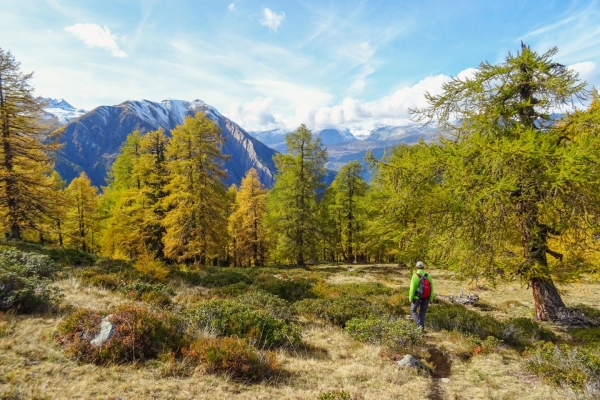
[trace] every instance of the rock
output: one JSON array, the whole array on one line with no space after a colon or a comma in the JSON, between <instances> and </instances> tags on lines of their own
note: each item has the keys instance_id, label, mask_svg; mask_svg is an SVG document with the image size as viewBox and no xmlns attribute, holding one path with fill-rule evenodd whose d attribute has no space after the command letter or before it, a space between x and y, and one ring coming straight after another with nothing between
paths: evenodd
<instances>
[{"instance_id":1,"label":"rock","mask_svg":"<svg viewBox=\"0 0 600 400\"><path fill-rule=\"evenodd\" d=\"M450 379L448 378L441 378L440 380L441 382L446 384L450 383Z\"/></svg>"},{"instance_id":2,"label":"rock","mask_svg":"<svg viewBox=\"0 0 600 400\"><path fill-rule=\"evenodd\" d=\"M108 320L113 314L107 316L102 319L100 332L89 342L94 346L99 347L107 341L113 336L114 330L114 325Z\"/></svg>"},{"instance_id":3,"label":"rock","mask_svg":"<svg viewBox=\"0 0 600 400\"><path fill-rule=\"evenodd\" d=\"M431 371L422 363L411 355L409 354L408 354L404 356L402 360L397 361L396 363L398 367L407 367L422 371L429 375L431 375Z\"/></svg>"}]
</instances>

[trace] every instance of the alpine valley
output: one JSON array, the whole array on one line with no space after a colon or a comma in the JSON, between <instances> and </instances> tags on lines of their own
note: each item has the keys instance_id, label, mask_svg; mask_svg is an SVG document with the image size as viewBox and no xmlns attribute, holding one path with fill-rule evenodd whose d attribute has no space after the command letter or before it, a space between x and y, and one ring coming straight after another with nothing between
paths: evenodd
<instances>
[{"instance_id":1,"label":"alpine valley","mask_svg":"<svg viewBox=\"0 0 600 400\"><path fill-rule=\"evenodd\" d=\"M229 156L224 166L229 174L224 184L238 184L252 166L257 170L261 182L267 187L272 187L276 170L272 157L278 152L286 152L285 136L289 131L281 130L247 132L237 124L221 114L213 107L200 100L188 101L167 99L160 102L146 100L125 102L112 106L101 106L87 112L77 109L64 100L42 99L48 102L45 118L62 127L60 142L64 144L56 159L56 169L67 183L84 171L96 187L105 186L107 174L118 153L121 146L131 132L138 130L143 133L162 128L167 135L188 116L193 116L197 112L202 112L217 123L226 139L222 153ZM329 182L334 178L334 172L351 160L357 160L364 164L364 157L370 149L376 157L381 157L386 149L401 143L413 144L421 139L428 141L435 139L437 133L434 128L415 125L396 127L385 126L374 129L365 137L359 140L347 129L326 129L312 132L320 137L329 154L327 167L330 171L325 179Z\"/></svg>"}]
</instances>

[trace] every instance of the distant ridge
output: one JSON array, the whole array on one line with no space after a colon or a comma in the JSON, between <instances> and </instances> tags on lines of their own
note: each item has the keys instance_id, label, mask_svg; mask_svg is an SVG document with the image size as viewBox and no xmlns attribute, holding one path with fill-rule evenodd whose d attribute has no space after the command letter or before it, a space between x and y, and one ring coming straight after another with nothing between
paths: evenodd
<instances>
[{"instance_id":1,"label":"distant ridge","mask_svg":"<svg viewBox=\"0 0 600 400\"><path fill-rule=\"evenodd\" d=\"M253 167L257 170L261 181L267 188L274 184L275 165L272 159L276 151L268 147L250 135L238 125L222 115L213 107L200 100L189 101L165 99L161 103L147 100L135 101L126 101L116 106L101 106L80 116L64 125L64 131L60 140L64 145L57 157L56 169L63 178L69 182L83 171L89 176L93 184L98 187L105 186L107 174L127 136L136 129L143 133L162 127L168 135L178 125L183 123L185 116L194 116L197 111L202 112L218 124L222 131L222 135L227 139L223 148L223 153L231 157L225 164L229 177L223 182L228 185L233 184L239 185L248 170Z\"/></svg>"}]
</instances>

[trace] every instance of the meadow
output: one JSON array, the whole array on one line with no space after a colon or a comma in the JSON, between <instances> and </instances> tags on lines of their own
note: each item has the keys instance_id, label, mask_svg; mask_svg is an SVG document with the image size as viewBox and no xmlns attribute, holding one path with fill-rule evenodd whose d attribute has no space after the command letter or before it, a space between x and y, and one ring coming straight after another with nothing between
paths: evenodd
<instances>
[{"instance_id":1,"label":"meadow","mask_svg":"<svg viewBox=\"0 0 600 400\"><path fill-rule=\"evenodd\" d=\"M411 270L390 264L350 265L312 265L305 268L286 267L236 268L178 268L159 280L147 276L124 261L97 259L80 252L62 253L36 247L17 250L31 258L36 255L58 267L51 284L60 290L45 299L53 305L26 311L14 307L0 314L0 399L314 399L411 399L416 397L432 399L597 399L600 364L598 353L599 328L565 329L554 324L533 322L532 292L515 281L498 284L466 280L438 266L427 269L434 278L436 293L443 296L474 293L481 299L470 307L437 300L430 306L425 335L415 329L410 319L407 295ZM591 318L598 318L597 299L600 294L599 282L585 281L561 289L567 306L578 306ZM90 347L83 336L93 337L99 329L99 318L112 314L116 336L98 348ZM407 354L411 354L425 366L419 370L395 365Z\"/></svg>"}]
</instances>

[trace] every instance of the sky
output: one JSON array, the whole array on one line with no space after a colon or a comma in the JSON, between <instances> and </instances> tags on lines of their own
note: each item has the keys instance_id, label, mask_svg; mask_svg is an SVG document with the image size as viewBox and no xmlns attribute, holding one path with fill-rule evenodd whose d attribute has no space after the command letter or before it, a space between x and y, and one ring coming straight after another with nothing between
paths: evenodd
<instances>
[{"instance_id":1,"label":"sky","mask_svg":"<svg viewBox=\"0 0 600 400\"><path fill-rule=\"evenodd\" d=\"M248 131L261 131L273 129L293 130L305 123L310 129L347 128L359 135L382 125L406 125L410 122L409 108L425 107L424 92L439 93L442 83L454 77L468 77L482 61L501 63L509 52L516 53L523 42L541 54L555 46L560 50L554 59L579 73L580 79L600 88L600 5L598 1L560 0L419 0L285 0L1 0L0 48L11 52L24 72L35 72L32 81L36 95L64 99L76 107L89 110L102 105L116 105L128 100L203 100Z\"/></svg>"}]
</instances>

